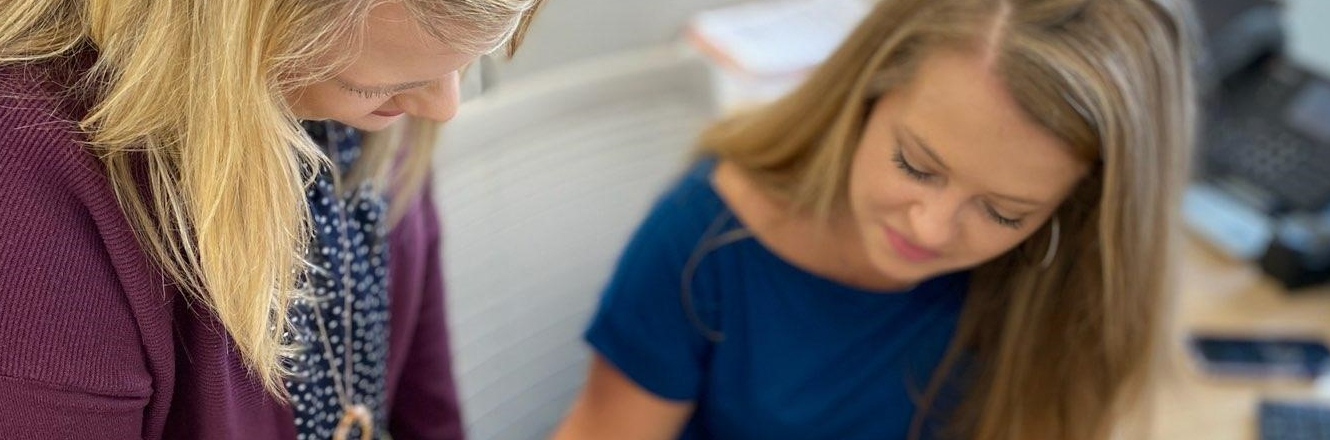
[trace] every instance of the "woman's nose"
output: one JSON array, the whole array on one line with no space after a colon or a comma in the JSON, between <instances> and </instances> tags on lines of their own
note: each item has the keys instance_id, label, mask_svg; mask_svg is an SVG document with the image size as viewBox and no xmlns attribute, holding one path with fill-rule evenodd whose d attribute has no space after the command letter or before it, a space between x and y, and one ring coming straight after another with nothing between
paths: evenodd
<instances>
[{"instance_id":1,"label":"woman's nose","mask_svg":"<svg viewBox=\"0 0 1330 440\"><path fill-rule=\"evenodd\" d=\"M459 75L455 72L430 85L398 96L397 101L404 112L412 116L442 122L446 122L455 116L459 103Z\"/></svg>"},{"instance_id":2,"label":"woman's nose","mask_svg":"<svg viewBox=\"0 0 1330 440\"><path fill-rule=\"evenodd\" d=\"M964 203L961 197L955 195L939 194L939 197L916 204L911 217L914 235L913 239L918 245L934 249L943 248L954 239L957 233L959 215Z\"/></svg>"}]
</instances>

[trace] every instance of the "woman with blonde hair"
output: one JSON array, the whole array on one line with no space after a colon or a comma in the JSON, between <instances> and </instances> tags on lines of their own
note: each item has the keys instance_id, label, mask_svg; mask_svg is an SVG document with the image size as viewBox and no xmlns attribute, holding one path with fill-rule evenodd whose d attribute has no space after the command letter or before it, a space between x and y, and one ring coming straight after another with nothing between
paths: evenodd
<instances>
[{"instance_id":1,"label":"woman with blonde hair","mask_svg":"<svg viewBox=\"0 0 1330 440\"><path fill-rule=\"evenodd\" d=\"M1164 325L1176 206L1186 175L1193 120L1189 10L1181 0L880 0L856 30L798 89L774 103L721 121L701 135L701 160L661 198L623 254L585 337L595 351L587 384L556 435L556 439L836 439L947 438L1017 440L1110 438L1141 406Z\"/></svg>"},{"instance_id":2,"label":"woman with blonde hair","mask_svg":"<svg viewBox=\"0 0 1330 440\"><path fill-rule=\"evenodd\" d=\"M0 202L0 311L0 422L6 438L462 438L445 328L436 212L423 186L435 127L456 112L459 72L478 57L504 46L515 50L540 0L6 0L0 4Z\"/></svg>"}]
</instances>

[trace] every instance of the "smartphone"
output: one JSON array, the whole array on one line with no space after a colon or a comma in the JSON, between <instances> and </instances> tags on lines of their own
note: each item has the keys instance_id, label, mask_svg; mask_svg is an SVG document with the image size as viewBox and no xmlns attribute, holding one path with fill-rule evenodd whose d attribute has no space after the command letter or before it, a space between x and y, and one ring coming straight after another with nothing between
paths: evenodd
<instances>
[{"instance_id":1,"label":"smartphone","mask_svg":"<svg viewBox=\"0 0 1330 440\"><path fill-rule=\"evenodd\" d=\"M1205 371L1220 375L1258 376L1274 376L1314 378L1325 372L1330 365L1330 349L1321 339L1309 337L1270 336L1202 335L1194 335L1190 341L1191 350L1199 359Z\"/></svg>"}]
</instances>

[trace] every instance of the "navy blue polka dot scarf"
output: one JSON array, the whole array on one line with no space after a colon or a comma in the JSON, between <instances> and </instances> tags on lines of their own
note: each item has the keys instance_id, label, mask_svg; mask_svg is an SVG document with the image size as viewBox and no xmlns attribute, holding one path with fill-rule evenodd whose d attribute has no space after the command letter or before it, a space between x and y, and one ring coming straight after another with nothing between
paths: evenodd
<instances>
[{"instance_id":1,"label":"navy blue polka dot scarf","mask_svg":"<svg viewBox=\"0 0 1330 440\"><path fill-rule=\"evenodd\" d=\"M388 272L385 216L387 201L367 184L346 188L336 188L333 173L348 170L360 156L360 134L354 129L331 121L303 122L304 128L317 145L323 146L338 170L321 169L311 186L306 189L314 225L314 234L307 257L312 266L298 282L307 296L294 301L290 310L294 331L286 336L301 350L290 362L294 375L286 381L299 440L330 438L345 414L343 397L370 410L376 438L387 438L384 395L388 332ZM359 425L353 423L348 438L360 438Z\"/></svg>"}]
</instances>

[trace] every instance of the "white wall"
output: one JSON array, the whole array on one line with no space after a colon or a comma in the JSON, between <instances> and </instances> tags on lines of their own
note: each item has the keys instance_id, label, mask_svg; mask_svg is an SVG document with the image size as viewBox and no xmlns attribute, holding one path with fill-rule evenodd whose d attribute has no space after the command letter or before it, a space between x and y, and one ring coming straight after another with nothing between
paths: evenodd
<instances>
[{"instance_id":1,"label":"white wall","mask_svg":"<svg viewBox=\"0 0 1330 440\"><path fill-rule=\"evenodd\" d=\"M1287 10L1286 19L1289 41L1289 53L1296 59L1330 79L1330 0L1285 0Z\"/></svg>"}]
</instances>

